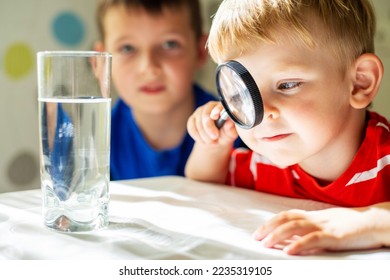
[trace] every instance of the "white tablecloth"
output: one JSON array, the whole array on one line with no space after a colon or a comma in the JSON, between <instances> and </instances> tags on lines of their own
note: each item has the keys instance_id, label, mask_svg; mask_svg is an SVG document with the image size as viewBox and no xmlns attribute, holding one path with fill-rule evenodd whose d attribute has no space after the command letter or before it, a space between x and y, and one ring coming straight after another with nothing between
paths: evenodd
<instances>
[{"instance_id":1,"label":"white tablecloth","mask_svg":"<svg viewBox=\"0 0 390 280\"><path fill-rule=\"evenodd\" d=\"M168 177L110 182L110 221L108 229L93 232L78 234L60 233L43 227L41 208L41 190L33 190L0 194L0 259L64 259L226 259L390 259L390 250L357 251L351 252L325 254L318 256L303 257L289 256L278 250L265 248L251 237L254 230L267 219L279 211L295 208L314 210L332 206L308 200L293 199L237 188L196 182L180 177Z\"/></svg>"}]
</instances>

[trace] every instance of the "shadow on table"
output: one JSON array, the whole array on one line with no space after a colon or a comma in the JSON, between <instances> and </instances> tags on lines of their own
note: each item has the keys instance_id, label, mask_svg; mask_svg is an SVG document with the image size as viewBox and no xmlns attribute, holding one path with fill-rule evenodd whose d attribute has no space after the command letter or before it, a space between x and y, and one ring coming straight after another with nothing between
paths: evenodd
<instances>
[{"instance_id":1,"label":"shadow on table","mask_svg":"<svg viewBox=\"0 0 390 280\"><path fill-rule=\"evenodd\" d=\"M218 241L167 230L140 219L111 217L108 232L114 233L115 238L107 238L106 243L101 245L106 247L109 251L115 251L120 255L132 256L136 259L199 259L203 260L210 259L265 259L260 254ZM105 239L101 237L105 231L101 231L97 237L95 234L76 234L73 237L86 241L93 242L105 243Z\"/></svg>"}]
</instances>

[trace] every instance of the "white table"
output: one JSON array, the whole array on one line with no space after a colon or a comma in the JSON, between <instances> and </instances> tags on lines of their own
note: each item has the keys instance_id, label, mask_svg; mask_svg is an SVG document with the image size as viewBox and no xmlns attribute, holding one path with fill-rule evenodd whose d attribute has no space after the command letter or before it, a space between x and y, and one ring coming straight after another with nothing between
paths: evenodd
<instances>
[{"instance_id":1,"label":"white table","mask_svg":"<svg viewBox=\"0 0 390 280\"><path fill-rule=\"evenodd\" d=\"M265 248L251 237L254 230L268 218L279 211L294 208L313 210L326 208L330 205L313 201L287 198L243 189L197 182L180 177L169 176L155 178L110 182L110 221L108 229L90 233L72 234L61 233L45 228L42 222L40 189L0 194L0 259L44 260L49 259L65 260L70 259L115 259L119 260L130 259L301 259L390 259L390 250L384 249L380 250L333 253L307 257L287 256L282 251Z\"/></svg>"}]
</instances>

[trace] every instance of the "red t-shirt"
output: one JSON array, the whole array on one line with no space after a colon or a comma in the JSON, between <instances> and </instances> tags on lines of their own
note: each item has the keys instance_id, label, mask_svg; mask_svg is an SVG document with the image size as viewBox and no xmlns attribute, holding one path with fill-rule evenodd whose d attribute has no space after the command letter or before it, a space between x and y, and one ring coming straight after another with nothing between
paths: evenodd
<instances>
[{"instance_id":1,"label":"red t-shirt","mask_svg":"<svg viewBox=\"0 0 390 280\"><path fill-rule=\"evenodd\" d=\"M348 169L335 181L326 186L320 186L315 179L300 168L297 164L284 168L280 168L274 165L266 158L247 149L235 149L232 154L227 181L228 184L289 197L311 199L341 206L352 207L366 206L385 201L390 201L390 126L388 121L377 113L369 112L369 119L364 140Z\"/></svg>"}]
</instances>

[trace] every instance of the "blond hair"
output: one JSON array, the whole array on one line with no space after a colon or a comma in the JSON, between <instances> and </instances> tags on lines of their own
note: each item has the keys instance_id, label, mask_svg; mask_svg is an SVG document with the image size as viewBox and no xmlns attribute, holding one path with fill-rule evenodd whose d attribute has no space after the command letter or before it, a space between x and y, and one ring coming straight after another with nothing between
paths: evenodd
<instances>
[{"instance_id":1,"label":"blond hair","mask_svg":"<svg viewBox=\"0 0 390 280\"><path fill-rule=\"evenodd\" d=\"M334 55L345 63L351 62L361 54L374 51L374 38L376 23L374 11L369 0L238 0L224 0L214 16L207 45L211 56L216 62L225 61L239 56L253 49L257 42L275 42L275 34L281 34L304 43L311 48L321 44L327 45ZM323 26L326 34L321 34L322 42L318 42L318 38L313 35L313 19Z\"/></svg>"}]
</instances>

